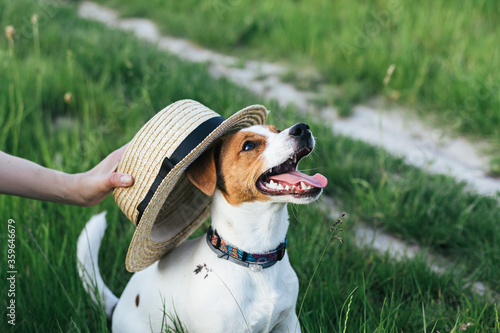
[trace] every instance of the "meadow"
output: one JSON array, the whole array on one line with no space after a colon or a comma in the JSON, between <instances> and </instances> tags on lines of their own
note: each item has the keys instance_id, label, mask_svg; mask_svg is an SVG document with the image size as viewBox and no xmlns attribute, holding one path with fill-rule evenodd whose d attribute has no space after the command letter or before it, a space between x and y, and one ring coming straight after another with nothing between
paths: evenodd
<instances>
[{"instance_id":1,"label":"meadow","mask_svg":"<svg viewBox=\"0 0 500 333\"><path fill-rule=\"evenodd\" d=\"M325 192L347 216L343 218L342 231L330 231L336 220L319 204L290 207L289 255L301 283L297 310L304 332L455 332L466 325L469 332L500 332L497 304L489 295L481 296L471 290L471 283L482 280L493 292L500 293L500 211L497 198L480 196L466 191L464 184L444 175L432 175L406 164L403 159L361 142L333 134L325 125L313 119L306 119L291 107L282 107L272 100L265 100L223 79L213 79L204 65L187 63L129 35L77 17L74 3L65 1L0 0L0 27L12 26L15 30L13 36L0 36L0 150L70 174L89 170L112 151L128 142L145 122L166 105L183 98L195 99L226 116L250 104L264 104L272 111L269 122L283 128L302 121L308 122L318 140L316 152L300 164L301 169L322 173L330 180ZM16 267L16 326L7 324L8 284L0 285L0 330L9 332L109 332L110 324L101 308L95 306L83 289L76 270L76 240L86 221L94 214L107 210L108 226L99 259L104 280L118 296L131 276L124 268L124 259L134 228L111 198L92 208L73 207L0 195L0 202L0 262L2 282L7 278L7 258L8 220L15 220ZM123 8L125 13L138 13L158 19L159 12L177 16L165 21L177 23L178 30L205 44L257 56L274 42L277 50L268 56L277 59L297 56L293 61L303 62L310 58L314 65L322 64L305 45L315 39L285 39L291 32L265 28L265 13L280 23L279 15L303 12L297 19L331 22L313 17L339 11L349 20L354 20L347 7L354 13L372 10L367 3L356 9L317 0L310 8L305 2L277 11L273 1L255 8L240 0L220 13L234 19L244 10L255 17L242 25L250 32L245 33L227 28L221 38L197 37L204 22L206 36L217 36L216 24L183 15L199 15L214 8L214 3L198 5L196 11L188 11L188 2L175 2L175 9L154 0L150 4L162 9L154 12L129 4ZM400 101L421 107L444 110L453 106L444 104L468 97L464 86L447 84L419 66L421 86L405 89L404 66L395 75L394 86L375 88L375 77L383 77L387 64L376 57L367 65L368 51L359 49L358 72L334 62L323 71L346 71L326 78L337 83L332 77L343 76L344 86L361 85L362 99L374 93L390 94L389 90L401 90ZM438 274L429 267L424 256L397 261L368 247L356 247L353 230L358 223L366 223L450 260L452 268ZM489 139L497 135L495 98L490 98L480 121L488 120L484 133L476 129L480 124L465 118L471 129L470 135ZM482 6L467 8L472 17L485 16L476 33L494 34L489 24L494 16L497 5L483 0ZM468 23L457 19L445 30L464 29ZM296 43L297 55L284 54L292 42ZM388 57L380 44L372 53ZM437 1L436 8L447 9L448 1ZM484 72L475 67L471 83ZM455 89L455 99L450 102L445 94ZM421 30L431 41L438 37L425 30ZM432 58L424 46L414 49ZM437 96L416 102L431 92ZM193 24L192 30L181 27L189 21ZM328 57L342 57L331 49ZM318 23L315 34L324 35ZM377 47L378 37L368 48ZM473 32L470 38L481 45ZM261 39L266 47L256 48ZM444 52L456 53L442 45ZM328 6L319 12L315 6ZM342 245L334 235L344 238ZM368 68L380 74L369 74ZM465 131L464 124L455 127ZM207 226L197 231L200 236ZM404 6L416 6L407 1Z\"/></svg>"},{"instance_id":2,"label":"meadow","mask_svg":"<svg viewBox=\"0 0 500 333\"><path fill-rule=\"evenodd\" d=\"M499 66L495 66L500 56L498 45L500 35L497 24L500 13L500 2L493 0L468 1L424 0L419 2L403 0L355 1L346 0L270 1L259 3L243 0L220 0L202 1L188 0L180 2L153 0L146 3L129 0L98 0L97 2L113 6L125 16L148 17L157 23L166 33L191 39L207 47L221 50L249 58L264 58L269 60L291 62L302 68L314 68L321 74L298 79L293 72L288 75L292 81L304 81L302 85L314 87L318 80L340 86L342 92L329 101L348 115L353 104L361 102L374 95L381 96L409 108L431 123L438 123L442 126L475 139L490 140L498 145L500 122ZM389 83L383 83L386 72L392 64L396 67Z\"/></svg>"}]
</instances>

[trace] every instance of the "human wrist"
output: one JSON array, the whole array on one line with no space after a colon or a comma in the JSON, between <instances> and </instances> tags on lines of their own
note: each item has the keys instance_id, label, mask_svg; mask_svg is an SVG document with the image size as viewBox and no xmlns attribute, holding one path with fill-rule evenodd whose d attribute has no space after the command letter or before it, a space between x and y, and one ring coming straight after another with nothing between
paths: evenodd
<instances>
[{"instance_id":1,"label":"human wrist","mask_svg":"<svg viewBox=\"0 0 500 333\"><path fill-rule=\"evenodd\" d=\"M84 198L82 194L82 185L84 174L82 173L78 173L76 174L66 174L66 181L67 181L64 192L64 196L65 201L63 203L72 205L83 206L87 206L88 204Z\"/></svg>"},{"instance_id":2,"label":"human wrist","mask_svg":"<svg viewBox=\"0 0 500 333\"><path fill-rule=\"evenodd\" d=\"M77 186L77 179L76 175L66 173L58 171L53 172L54 177L54 181L52 183L52 199L47 198L46 200L52 201L57 203L70 204L74 205L77 200L75 195Z\"/></svg>"}]
</instances>

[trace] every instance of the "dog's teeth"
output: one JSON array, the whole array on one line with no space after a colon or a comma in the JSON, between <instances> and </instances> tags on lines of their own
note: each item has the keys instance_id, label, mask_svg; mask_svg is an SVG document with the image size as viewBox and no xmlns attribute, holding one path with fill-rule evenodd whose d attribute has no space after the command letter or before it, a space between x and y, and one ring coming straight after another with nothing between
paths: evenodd
<instances>
[{"instance_id":1,"label":"dog's teeth","mask_svg":"<svg viewBox=\"0 0 500 333\"><path fill-rule=\"evenodd\" d=\"M280 184L278 184L277 187L278 190L282 190L285 188Z\"/></svg>"},{"instance_id":2,"label":"dog's teeth","mask_svg":"<svg viewBox=\"0 0 500 333\"><path fill-rule=\"evenodd\" d=\"M269 183L269 188L274 189L279 189L279 186L282 186L277 183L271 180L270 185Z\"/></svg>"},{"instance_id":3,"label":"dog's teeth","mask_svg":"<svg viewBox=\"0 0 500 333\"><path fill-rule=\"evenodd\" d=\"M289 191L288 190L290 189L289 185L285 185L285 190Z\"/></svg>"},{"instance_id":4,"label":"dog's teeth","mask_svg":"<svg viewBox=\"0 0 500 333\"><path fill-rule=\"evenodd\" d=\"M300 185L301 185L301 189L304 190L309 190L313 188L313 187L308 185L303 182L301 182Z\"/></svg>"},{"instance_id":5,"label":"dog's teeth","mask_svg":"<svg viewBox=\"0 0 500 333\"><path fill-rule=\"evenodd\" d=\"M293 162L296 163L297 157L295 154L293 157Z\"/></svg>"}]
</instances>

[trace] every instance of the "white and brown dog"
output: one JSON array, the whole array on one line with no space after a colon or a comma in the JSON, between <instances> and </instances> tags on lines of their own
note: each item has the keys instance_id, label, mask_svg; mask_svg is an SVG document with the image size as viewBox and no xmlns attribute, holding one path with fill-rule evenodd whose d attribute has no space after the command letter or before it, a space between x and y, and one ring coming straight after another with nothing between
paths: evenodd
<instances>
[{"instance_id":1,"label":"white and brown dog","mask_svg":"<svg viewBox=\"0 0 500 333\"><path fill-rule=\"evenodd\" d=\"M112 321L113 332L159 332L169 326L174 328L177 319L188 332L290 332L301 331L295 311L299 282L285 251L287 229L289 225L286 203L306 204L316 200L328 182L321 174L308 176L296 170L298 161L312 152L315 143L308 125L300 123L280 132L273 126L256 125L222 138L191 165L186 173L192 182L205 193L213 195L211 210L212 225L206 236L184 242L145 270L134 274L119 299L104 285L97 266L97 255L106 224L103 214L92 217L78 240L78 255L81 277L94 298L98 295ZM85 270L94 274L83 274Z\"/></svg>"}]
</instances>

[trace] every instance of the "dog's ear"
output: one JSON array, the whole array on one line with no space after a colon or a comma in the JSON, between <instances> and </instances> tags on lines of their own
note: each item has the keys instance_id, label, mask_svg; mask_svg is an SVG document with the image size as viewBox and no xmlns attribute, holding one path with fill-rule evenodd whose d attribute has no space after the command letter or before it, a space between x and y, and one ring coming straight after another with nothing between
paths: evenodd
<instances>
[{"instance_id":1,"label":"dog's ear","mask_svg":"<svg viewBox=\"0 0 500 333\"><path fill-rule=\"evenodd\" d=\"M217 176L215 161L215 145L213 145L208 149L200 156L187 168L186 173L189 180L199 189L206 195L211 196L214 194L216 188Z\"/></svg>"}]
</instances>

